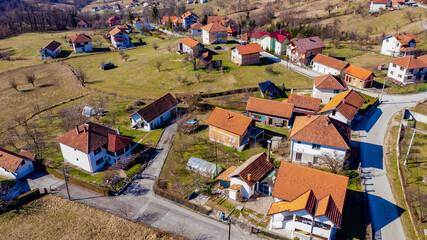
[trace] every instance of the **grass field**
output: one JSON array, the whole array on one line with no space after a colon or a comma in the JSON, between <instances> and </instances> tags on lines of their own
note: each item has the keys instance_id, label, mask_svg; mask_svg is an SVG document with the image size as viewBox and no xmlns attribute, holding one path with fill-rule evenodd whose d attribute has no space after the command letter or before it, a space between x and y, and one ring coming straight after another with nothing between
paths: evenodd
<instances>
[{"instance_id":1,"label":"grass field","mask_svg":"<svg viewBox=\"0 0 427 240\"><path fill-rule=\"evenodd\" d=\"M2 239L97 239L159 239L155 234L161 235L160 239L175 239L177 236L170 235L162 231L127 220L97 209L76 202L72 202L53 195L47 195L30 203L25 205L18 211L11 211L0 215L0 231L2 234Z\"/></svg>"}]
</instances>

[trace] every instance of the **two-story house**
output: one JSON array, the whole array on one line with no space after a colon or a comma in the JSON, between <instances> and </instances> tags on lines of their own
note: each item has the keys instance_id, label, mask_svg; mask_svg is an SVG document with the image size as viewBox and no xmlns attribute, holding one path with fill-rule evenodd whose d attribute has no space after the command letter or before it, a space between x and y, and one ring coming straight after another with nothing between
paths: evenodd
<instances>
[{"instance_id":1,"label":"two-story house","mask_svg":"<svg viewBox=\"0 0 427 240\"><path fill-rule=\"evenodd\" d=\"M348 89L346 84L340 77L334 76L330 74L326 74L328 75L325 75L313 77L313 97L318 98L320 98L322 103L325 104L327 103L337 94L347 90Z\"/></svg>"},{"instance_id":2,"label":"two-story house","mask_svg":"<svg viewBox=\"0 0 427 240\"><path fill-rule=\"evenodd\" d=\"M302 64L310 64L312 59L318 54L323 52L322 51L325 46L324 44L319 37L315 36L314 37L302 38L303 39L294 40L288 43L286 53L289 58L291 62L296 62Z\"/></svg>"},{"instance_id":3,"label":"two-story house","mask_svg":"<svg viewBox=\"0 0 427 240\"><path fill-rule=\"evenodd\" d=\"M341 75L343 74L344 70L349 64L348 62L342 61L332 57L326 56L322 54L317 54L313 59L312 61L313 65L313 70L324 74Z\"/></svg>"},{"instance_id":4,"label":"two-story house","mask_svg":"<svg viewBox=\"0 0 427 240\"><path fill-rule=\"evenodd\" d=\"M194 40L190 38L185 38L185 39L177 43L177 51L180 53L193 54L193 53L197 55L198 56L202 54L204 50L204 45L195 40Z\"/></svg>"},{"instance_id":5,"label":"two-story house","mask_svg":"<svg viewBox=\"0 0 427 240\"><path fill-rule=\"evenodd\" d=\"M127 32L121 30L120 28L116 27L114 29L109 32L110 41L113 46L117 49L127 48L131 46L129 35Z\"/></svg>"},{"instance_id":6,"label":"two-story house","mask_svg":"<svg viewBox=\"0 0 427 240\"><path fill-rule=\"evenodd\" d=\"M264 50L269 51L273 51L275 54L280 55L285 55L286 53L287 45L293 37L287 32L282 30L271 33L267 32L263 32L253 31L250 34L250 41L253 43L258 43Z\"/></svg>"},{"instance_id":7,"label":"two-story house","mask_svg":"<svg viewBox=\"0 0 427 240\"><path fill-rule=\"evenodd\" d=\"M61 43L58 42L53 40L39 51L41 56L41 59L45 59L56 58L61 52Z\"/></svg>"},{"instance_id":8,"label":"two-story house","mask_svg":"<svg viewBox=\"0 0 427 240\"><path fill-rule=\"evenodd\" d=\"M390 63L387 75L388 78L395 82L403 85L421 82L425 81L425 76L427 72L427 54L419 57L409 56L399 58L391 60Z\"/></svg>"},{"instance_id":9,"label":"two-story house","mask_svg":"<svg viewBox=\"0 0 427 240\"><path fill-rule=\"evenodd\" d=\"M369 12L377 12L386 10L387 6L387 5L389 2L389 0L370 0L370 5Z\"/></svg>"},{"instance_id":10,"label":"two-story house","mask_svg":"<svg viewBox=\"0 0 427 240\"><path fill-rule=\"evenodd\" d=\"M322 115L328 116L344 123L350 124L362 106L365 102L364 98L360 96L357 92L351 89L341 93L335 95L319 112Z\"/></svg>"},{"instance_id":11,"label":"two-story house","mask_svg":"<svg viewBox=\"0 0 427 240\"><path fill-rule=\"evenodd\" d=\"M307 115L311 115L315 114L319 110L320 106L322 100L320 98L316 98L308 96L300 95L292 93L288 95L288 99L283 100L283 102L293 104L294 106L293 113L294 111L294 116Z\"/></svg>"},{"instance_id":12,"label":"two-story house","mask_svg":"<svg viewBox=\"0 0 427 240\"><path fill-rule=\"evenodd\" d=\"M278 171L273 190L272 195L275 201L271 206L267 214L271 217L269 226L270 230L289 236L293 239L319 239L324 240L335 239L335 232L342 226L343 211L344 203L347 189L348 177L327 172L282 161Z\"/></svg>"},{"instance_id":13,"label":"two-story house","mask_svg":"<svg viewBox=\"0 0 427 240\"><path fill-rule=\"evenodd\" d=\"M397 57L402 56L410 55L414 55L416 44L420 42L418 38L414 35L411 33L399 33L401 34L397 34L384 38L382 42L381 50L381 54Z\"/></svg>"},{"instance_id":14,"label":"two-story house","mask_svg":"<svg viewBox=\"0 0 427 240\"><path fill-rule=\"evenodd\" d=\"M108 24L109 26L113 26L120 25L121 23L121 22L120 18L116 16L113 16L108 19Z\"/></svg>"},{"instance_id":15,"label":"two-story house","mask_svg":"<svg viewBox=\"0 0 427 240\"><path fill-rule=\"evenodd\" d=\"M190 28L190 34L193 35L202 35L202 32L203 24L202 24L199 22L192 24Z\"/></svg>"},{"instance_id":16,"label":"two-story house","mask_svg":"<svg viewBox=\"0 0 427 240\"><path fill-rule=\"evenodd\" d=\"M93 173L103 168L107 164L113 165L120 157L128 155L131 153L132 145L131 147L132 139L124 136L121 136L119 130L116 130L90 122L77 126L72 130L55 140L59 142L64 161L88 172Z\"/></svg>"},{"instance_id":17,"label":"two-story house","mask_svg":"<svg viewBox=\"0 0 427 240\"><path fill-rule=\"evenodd\" d=\"M344 78L347 85L349 85L360 88L367 88L372 86L373 82L375 76L374 73L368 70L350 64L344 72Z\"/></svg>"},{"instance_id":18,"label":"two-story house","mask_svg":"<svg viewBox=\"0 0 427 240\"><path fill-rule=\"evenodd\" d=\"M264 138L264 131L256 126L255 120L251 118L231 111L216 107L212 112L206 121L209 126L209 138L210 140L233 148L239 151L243 151L244 148L247 144L261 140Z\"/></svg>"},{"instance_id":19,"label":"two-story house","mask_svg":"<svg viewBox=\"0 0 427 240\"><path fill-rule=\"evenodd\" d=\"M177 113L178 100L169 93L167 94L134 113L130 116L131 126L132 128L141 129L148 131L150 131L159 127L172 117Z\"/></svg>"},{"instance_id":20,"label":"two-story house","mask_svg":"<svg viewBox=\"0 0 427 240\"><path fill-rule=\"evenodd\" d=\"M0 148L0 176L5 178L12 179L20 179L34 171L34 166L33 164L34 158L29 157L26 151L21 151L20 155L2 148Z\"/></svg>"},{"instance_id":21,"label":"two-story house","mask_svg":"<svg viewBox=\"0 0 427 240\"><path fill-rule=\"evenodd\" d=\"M227 29L221 25L217 23L212 23L207 25L202 28L202 35L203 43L206 44L210 44L219 43L217 44L223 43L227 43L227 38L228 36Z\"/></svg>"},{"instance_id":22,"label":"two-story house","mask_svg":"<svg viewBox=\"0 0 427 240\"><path fill-rule=\"evenodd\" d=\"M184 29L188 29L193 24L199 22L199 17L194 13L190 11L185 12L187 13L182 14L181 18L182 20L182 25Z\"/></svg>"},{"instance_id":23,"label":"two-story house","mask_svg":"<svg viewBox=\"0 0 427 240\"><path fill-rule=\"evenodd\" d=\"M249 43L251 44L241 45L236 45L236 46L232 48L231 57L231 61L235 63L240 66L256 64L260 63L259 57L261 52L265 51L260 47L258 43Z\"/></svg>"},{"instance_id":24,"label":"two-story house","mask_svg":"<svg viewBox=\"0 0 427 240\"><path fill-rule=\"evenodd\" d=\"M283 126L287 127L292 119L293 113L293 109L294 105L290 103L286 103L272 100L258 98L254 97L250 97L247 104L246 109L248 116L254 119L259 123L265 125Z\"/></svg>"},{"instance_id":25,"label":"two-story house","mask_svg":"<svg viewBox=\"0 0 427 240\"><path fill-rule=\"evenodd\" d=\"M93 51L92 44L92 39L88 36L84 34L77 34L70 39L70 43L71 43L75 52L78 53L91 52Z\"/></svg>"},{"instance_id":26,"label":"two-story house","mask_svg":"<svg viewBox=\"0 0 427 240\"><path fill-rule=\"evenodd\" d=\"M311 116L296 116L290 133L291 145L290 158L292 162L317 165L322 165L322 159L333 159L344 164L347 159L347 153L350 148L351 130L350 125L327 116L317 115Z\"/></svg>"}]
</instances>

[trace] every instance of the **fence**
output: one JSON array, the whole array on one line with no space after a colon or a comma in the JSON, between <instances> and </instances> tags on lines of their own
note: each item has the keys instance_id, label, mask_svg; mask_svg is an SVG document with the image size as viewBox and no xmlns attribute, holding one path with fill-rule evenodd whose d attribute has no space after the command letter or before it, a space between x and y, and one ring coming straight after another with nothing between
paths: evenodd
<instances>
[{"instance_id":1,"label":"fence","mask_svg":"<svg viewBox=\"0 0 427 240\"><path fill-rule=\"evenodd\" d=\"M37 188L20 195L20 196L15 199L11 201L5 202L7 204L3 205L5 207L0 208L0 214L2 214L4 212L6 212L15 208L19 208L19 207L32 201L36 199L40 196L41 196L40 192L38 188Z\"/></svg>"}]
</instances>

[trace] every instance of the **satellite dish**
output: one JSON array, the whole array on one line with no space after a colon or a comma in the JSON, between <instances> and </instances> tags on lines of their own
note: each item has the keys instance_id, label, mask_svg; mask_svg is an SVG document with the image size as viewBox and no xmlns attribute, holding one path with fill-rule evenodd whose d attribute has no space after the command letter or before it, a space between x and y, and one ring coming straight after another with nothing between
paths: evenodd
<instances>
[{"instance_id":1,"label":"satellite dish","mask_svg":"<svg viewBox=\"0 0 427 240\"><path fill-rule=\"evenodd\" d=\"M427 19L423 19L421 22L421 24L424 30L426 31L427 29Z\"/></svg>"}]
</instances>

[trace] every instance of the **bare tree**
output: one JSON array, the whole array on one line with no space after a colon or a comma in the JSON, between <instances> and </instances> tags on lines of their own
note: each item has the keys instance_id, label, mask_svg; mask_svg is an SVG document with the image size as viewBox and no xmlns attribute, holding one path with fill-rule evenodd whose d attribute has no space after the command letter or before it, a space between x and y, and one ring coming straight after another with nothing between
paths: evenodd
<instances>
[{"instance_id":1,"label":"bare tree","mask_svg":"<svg viewBox=\"0 0 427 240\"><path fill-rule=\"evenodd\" d=\"M126 219L130 219L132 216L132 205L129 204L125 202L118 202L117 209L121 215L125 217Z\"/></svg>"},{"instance_id":2,"label":"bare tree","mask_svg":"<svg viewBox=\"0 0 427 240\"><path fill-rule=\"evenodd\" d=\"M60 125L59 123L60 128L68 132L69 131L74 128L76 124L77 125L84 123L87 119L88 118L81 114L81 110L78 106L74 105L72 106L67 108L63 108L59 110L59 114L57 115L61 116L60 121Z\"/></svg>"},{"instance_id":3,"label":"bare tree","mask_svg":"<svg viewBox=\"0 0 427 240\"><path fill-rule=\"evenodd\" d=\"M103 176L102 177L102 184L105 186L109 186L113 191L117 191L118 189L118 184L120 180L120 178L118 175L117 171L111 170L107 170L109 171L105 171Z\"/></svg>"},{"instance_id":4,"label":"bare tree","mask_svg":"<svg viewBox=\"0 0 427 240\"><path fill-rule=\"evenodd\" d=\"M185 76L181 75L177 75L177 81L181 84L185 83L187 80L187 78Z\"/></svg>"},{"instance_id":5,"label":"bare tree","mask_svg":"<svg viewBox=\"0 0 427 240\"><path fill-rule=\"evenodd\" d=\"M122 59L125 60L126 63L127 61L128 60L130 56L123 51L124 50L119 50L119 53Z\"/></svg>"},{"instance_id":6,"label":"bare tree","mask_svg":"<svg viewBox=\"0 0 427 240\"><path fill-rule=\"evenodd\" d=\"M341 170L347 165L346 160L343 160L343 158L339 156L337 152L335 150L333 153L325 154L319 157L319 164L323 166L330 170L331 172L336 174L337 173Z\"/></svg>"},{"instance_id":7,"label":"bare tree","mask_svg":"<svg viewBox=\"0 0 427 240\"><path fill-rule=\"evenodd\" d=\"M78 80L81 84L84 88L85 87L86 81L86 75L84 71L80 68L77 70L76 71L76 76Z\"/></svg>"},{"instance_id":8,"label":"bare tree","mask_svg":"<svg viewBox=\"0 0 427 240\"><path fill-rule=\"evenodd\" d=\"M398 34L400 30L400 26L398 22L393 28L394 31L395 29L396 34Z\"/></svg>"},{"instance_id":9,"label":"bare tree","mask_svg":"<svg viewBox=\"0 0 427 240\"><path fill-rule=\"evenodd\" d=\"M10 87L14 89L19 92L18 87L18 85L14 79L10 79L9 82Z\"/></svg>"},{"instance_id":10,"label":"bare tree","mask_svg":"<svg viewBox=\"0 0 427 240\"><path fill-rule=\"evenodd\" d=\"M193 70L196 71L197 69L198 64L200 59L201 53L199 48L198 47L194 47L196 48L193 48L193 51L187 54L188 59L188 63L189 61L193 67Z\"/></svg>"},{"instance_id":11,"label":"bare tree","mask_svg":"<svg viewBox=\"0 0 427 240\"><path fill-rule=\"evenodd\" d=\"M163 65L161 61L156 61L156 67L159 73L161 70L161 66Z\"/></svg>"},{"instance_id":12,"label":"bare tree","mask_svg":"<svg viewBox=\"0 0 427 240\"><path fill-rule=\"evenodd\" d=\"M195 75L195 77L198 83L200 83L201 75L199 72L196 72Z\"/></svg>"},{"instance_id":13,"label":"bare tree","mask_svg":"<svg viewBox=\"0 0 427 240\"><path fill-rule=\"evenodd\" d=\"M34 88L35 86L35 82L36 78L35 75L31 74L27 74L26 77L26 81L31 84L33 85Z\"/></svg>"},{"instance_id":14,"label":"bare tree","mask_svg":"<svg viewBox=\"0 0 427 240\"><path fill-rule=\"evenodd\" d=\"M407 10L405 13L406 20L407 18L411 23L415 21L414 20L416 16L414 14L412 10Z\"/></svg>"},{"instance_id":15,"label":"bare tree","mask_svg":"<svg viewBox=\"0 0 427 240\"><path fill-rule=\"evenodd\" d=\"M332 3L328 3L326 7L325 6L325 11L327 11L330 16L332 10L333 10L334 7L330 4Z\"/></svg>"}]
</instances>

